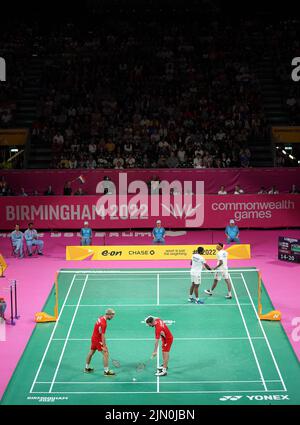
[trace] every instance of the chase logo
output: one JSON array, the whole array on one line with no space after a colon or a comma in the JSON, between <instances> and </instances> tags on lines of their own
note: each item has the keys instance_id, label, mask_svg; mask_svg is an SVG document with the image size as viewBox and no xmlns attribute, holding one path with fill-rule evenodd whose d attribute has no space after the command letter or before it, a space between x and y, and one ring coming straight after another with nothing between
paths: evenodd
<instances>
[{"instance_id":1,"label":"chase logo","mask_svg":"<svg viewBox=\"0 0 300 425\"><path fill-rule=\"evenodd\" d=\"M224 396L219 399L221 401L236 401L242 398L244 396Z\"/></svg>"}]
</instances>

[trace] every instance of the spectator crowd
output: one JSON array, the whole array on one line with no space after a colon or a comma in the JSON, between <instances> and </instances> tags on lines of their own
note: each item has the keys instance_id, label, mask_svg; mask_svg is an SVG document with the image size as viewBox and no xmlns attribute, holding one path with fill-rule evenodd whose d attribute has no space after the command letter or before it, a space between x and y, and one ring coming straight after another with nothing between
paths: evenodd
<instances>
[{"instance_id":1,"label":"spectator crowd","mask_svg":"<svg viewBox=\"0 0 300 425\"><path fill-rule=\"evenodd\" d=\"M24 91L26 63L26 57L39 55L42 59L41 73L36 76L37 103L35 120L31 129L31 145L50 147L52 152L50 168L112 168L116 169L145 168L209 168L250 167L252 162L251 142L256 139L264 140L269 137L269 128L264 112L261 86L256 71L262 55L257 46L257 39L266 40L266 48L282 66L275 67L275 76L283 88L283 96L292 124L299 122L299 88L290 85L290 59L299 53L299 26L297 21L281 21L279 25L271 24L265 26L257 20L238 20L231 22L216 15L214 20L206 22L204 17L194 16L187 25L180 19L141 19L131 20L115 17L102 22L97 19L50 27L46 33L39 27L24 26L13 32L5 31L0 46L11 68L9 83L0 86L0 127L5 128L15 125L16 101Z\"/></svg>"}]
</instances>

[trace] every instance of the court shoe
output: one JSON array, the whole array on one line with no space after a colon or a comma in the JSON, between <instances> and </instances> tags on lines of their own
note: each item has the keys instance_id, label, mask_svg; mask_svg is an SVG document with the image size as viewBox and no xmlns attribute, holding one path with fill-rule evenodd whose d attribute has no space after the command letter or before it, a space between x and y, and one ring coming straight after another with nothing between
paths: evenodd
<instances>
[{"instance_id":1,"label":"court shoe","mask_svg":"<svg viewBox=\"0 0 300 425\"><path fill-rule=\"evenodd\" d=\"M90 373L94 372L94 369L92 368L85 368L84 371L86 373Z\"/></svg>"},{"instance_id":2,"label":"court shoe","mask_svg":"<svg viewBox=\"0 0 300 425\"><path fill-rule=\"evenodd\" d=\"M104 376L112 376L116 375L114 371L110 370L106 371L108 372L104 371Z\"/></svg>"},{"instance_id":3,"label":"court shoe","mask_svg":"<svg viewBox=\"0 0 300 425\"><path fill-rule=\"evenodd\" d=\"M154 374L157 376L166 376L167 374L167 372L163 372L163 370L159 371L158 371Z\"/></svg>"},{"instance_id":4,"label":"court shoe","mask_svg":"<svg viewBox=\"0 0 300 425\"><path fill-rule=\"evenodd\" d=\"M187 300L191 303L194 303L195 302L195 298L192 297Z\"/></svg>"},{"instance_id":5,"label":"court shoe","mask_svg":"<svg viewBox=\"0 0 300 425\"><path fill-rule=\"evenodd\" d=\"M224 297L227 299L232 299L232 296L228 294Z\"/></svg>"},{"instance_id":6,"label":"court shoe","mask_svg":"<svg viewBox=\"0 0 300 425\"><path fill-rule=\"evenodd\" d=\"M158 370L156 371L162 371L163 370L163 366L162 365L156 369ZM168 370L168 366L166 369Z\"/></svg>"},{"instance_id":7,"label":"court shoe","mask_svg":"<svg viewBox=\"0 0 300 425\"><path fill-rule=\"evenodd\" d=\"M204 291L205 293L211 296L212 296L213 293L212 292L210 289L208 289Z\"/></svg>"},{"instance_id":8,"label":"court shoe","mask_svg":"<svg viewBox=\"0 0 300 425\"><path fill-rule=\"evenodd\" d=\"M203 301L199 299L194 302L197 304L204 304L204 301Z\"/></svg>"}]
</instances>

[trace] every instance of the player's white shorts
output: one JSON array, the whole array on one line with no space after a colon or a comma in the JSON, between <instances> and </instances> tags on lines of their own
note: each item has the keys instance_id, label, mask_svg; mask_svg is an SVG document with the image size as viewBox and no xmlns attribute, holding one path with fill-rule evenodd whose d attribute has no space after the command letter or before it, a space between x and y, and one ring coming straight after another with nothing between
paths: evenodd
<instances>
[{"instance_id":1,"label":"player's white shorts","mask_svg":"<svg viewBox=\"0 0 300 425\"><path fill-rule=\"evenodd\" d=\"M201 283L201 273L202 275L201 271L200 273L191 272L191 283L193 283L197 285L200 285Z\"/></svg>"},{"instance_id":2,"label":"player's white shorts","mask_svg":"<svg viewBox=\"0 0 300 425\"><path fill-rule=\"evenodd\" d=\"M229 279L229 274L228 269L221 269L218 271L216 271L215 276L214 278L219 281L220 281L222 277L225 279Z\"/></svg>"}]
</instances>

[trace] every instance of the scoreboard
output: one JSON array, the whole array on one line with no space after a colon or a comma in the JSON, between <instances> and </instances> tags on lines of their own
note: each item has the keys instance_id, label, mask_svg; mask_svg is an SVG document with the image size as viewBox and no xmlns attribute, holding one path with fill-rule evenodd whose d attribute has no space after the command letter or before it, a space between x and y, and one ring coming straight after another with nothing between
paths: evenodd
<instances>
[{"instance_id":1,"label":"scoreboard","mask_svg":"<svg viewBox=\"0 0 300 425\"><path fill-rule=\"evenodd\" d=\"M296 239L284 237L279 237L278 244L278 259L284 261L292 262L296 263L300 263L300 239Z\"/></svg>"}]
</instances>

